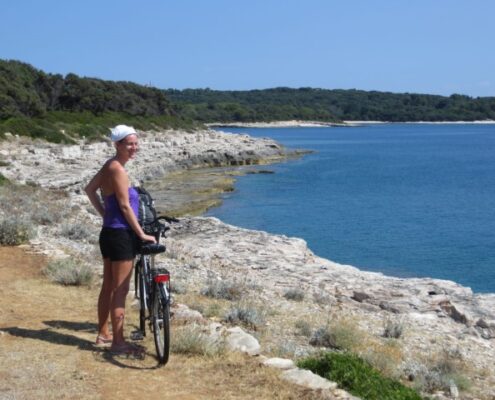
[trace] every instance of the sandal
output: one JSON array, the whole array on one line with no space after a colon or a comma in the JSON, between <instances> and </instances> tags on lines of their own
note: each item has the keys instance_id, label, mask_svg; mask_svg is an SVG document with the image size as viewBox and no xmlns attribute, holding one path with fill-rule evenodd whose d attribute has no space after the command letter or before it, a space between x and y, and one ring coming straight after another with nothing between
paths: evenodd
<instances>
[{"instance_id":1,"label":"sandal","mask_svg":"<svg viewBox=\"0 0 495 400\"><path fill-rule=\"evenodd\" d=\"M113 356L138 359L143 359L145 351L142 347L127 343L125 343L117 347L113 347L109 348L109 353Z\"/></svg>"},{"instance_id":2,"label":"sandal","mask_svg":"<svg viewBox=\"0 0 495 400\"><path fill-rule=\"evenodd\" d=\"M97 346L107 346L111 345L112 341L113 341L113 337L109 337L105 338L104 336L100 335L98 335L96 339L95 344Z\"/></svg>"}]
</instances>

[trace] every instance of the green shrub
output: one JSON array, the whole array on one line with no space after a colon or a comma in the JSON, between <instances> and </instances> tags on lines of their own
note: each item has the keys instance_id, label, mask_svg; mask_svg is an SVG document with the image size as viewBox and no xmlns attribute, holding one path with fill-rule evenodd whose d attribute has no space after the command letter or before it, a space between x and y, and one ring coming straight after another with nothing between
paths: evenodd
<instances>
[{"instance_id":1,"label":"green shrub","mask_svg":"<svg viewBox=\"0 0 495 400\"><path fill-rule=\"evenodd\" d=\"M25 243L27 243L32 235L31 225L24 219L15 216L11 217L5 218L0 221L0 245L16 246Z\"/></svg>"},{"instance_id":2,"label":"green shrub","mask_svg":"<svg viewBox=\"0 0 495 400\"><path fill-rule=\"evenodd\" d=\"M0 186L5 185L10 182L9 181L9 180L0 173Z\"/></svg>"},{"instance_id":3,"label":"green shrub","mask_svg":"<svg viewBox=\"0 0 495 400\"><path fill-rule=\"evenodd\" d=\"M298 362L298 366L302 368L308 369L321 376L337 383L342 388L348 391L352 394L360 397L364 400L421 400L420 395L412 389L405 386L398 381L387 378L382 375L368 363L356 355L349 353L324 353L319 356L307 358Z\"/></svg>"},{"instance_id":4,"label":"green shrub","mask_svg":"<svg viewBox=\"0 0 495 400\"><path fill-rule=\"evenodd\" d=\"M61 259L50 262L44 269L43 272L51 281L64 285L83 286L90 286L94 279L94 273L89 265L80 260L67 258L68 259Z\"/></svg>"}]
</instances>

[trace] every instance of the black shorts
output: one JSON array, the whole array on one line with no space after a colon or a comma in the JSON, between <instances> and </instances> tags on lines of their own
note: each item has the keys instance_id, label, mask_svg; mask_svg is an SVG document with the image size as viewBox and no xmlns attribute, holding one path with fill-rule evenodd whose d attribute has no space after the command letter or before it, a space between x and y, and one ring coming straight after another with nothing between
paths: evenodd
<instances>
[{"instance_id":1,"label":"black shorts","mask_svg":"<svg viewBox=\"0 0 495 400\"><path fill-rule=\"evenodd\" d=\"M111 228L103 227L100 233L99 242L100 248L103 258L108 258L113 261L133 260L137 253L137 237L133 231L131 230L119 228Z\"/></svg>"}]
</instances>

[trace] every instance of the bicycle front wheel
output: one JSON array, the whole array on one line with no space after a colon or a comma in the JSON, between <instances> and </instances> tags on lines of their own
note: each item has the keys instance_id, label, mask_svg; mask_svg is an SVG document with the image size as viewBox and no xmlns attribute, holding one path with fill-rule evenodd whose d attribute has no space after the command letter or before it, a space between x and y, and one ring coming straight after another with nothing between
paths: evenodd
<instances>
[{"instance_id":1,"label":"bicycle front wheel","mask_svg":"<svg viewBox=\"0 0 495 400\"><path fill-rule=\"evenodd\" d=\"M169 303L166 298L165 290L162 284L157 284L154 291L154 295L152 312L154 340L159 363L163 365L167 363L169 358L170 334L170 316Z\"/></svg>"}]
</instances>

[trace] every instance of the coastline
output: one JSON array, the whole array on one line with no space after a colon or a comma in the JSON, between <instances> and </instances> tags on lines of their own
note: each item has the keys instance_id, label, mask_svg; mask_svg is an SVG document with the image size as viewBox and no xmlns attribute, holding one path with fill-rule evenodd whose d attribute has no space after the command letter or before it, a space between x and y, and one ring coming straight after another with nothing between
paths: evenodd
<instances>
[{"instance_id":1,"label":"coastline","mask_svg":"<svg viewBox=\"0 0 495 400\"><path fill-rule=\"evenodd\" d=\"M314 255L303 240L230 226L214 218L193 217L183 219L179 225L173 226L166 244L169 251L162 261L181 282L187 282L197 293L208 279L240 281L259 288L256 293L262 303L277 310L271 318L264 338L267 346L276 346L278 342L287 342L288 334L297 351L306 351L308 346L290 332L295 321L286 322L287 314L308 316L310 322L316 324L329 318L351 318L362 329L374 336L380 336L385 319L401 320L407 327L407 335L402 340L404 357L412 358L440 351L444 348L457 348L478 370L489 369L495 356L495 294L478 294L452 281L427 278L396 278L377 273L363 271L348 265L341 265ZM198 181L205 181L202 173L217 174L212 166L230 165L234 172L227 178L235 179L237 167L249 171L250 165L262 165L287 159L287 152L273 141L211 131L191 133L171 132L151 132L143 134L142 152L130 168L131 178L143 177L147 180L155 176L184 175L172 185L172 192L190 180L190 174L198 173ZM68 207L74 210L70 221L84 221L97 227L101 220L93 212L81 190L85 181L114 149L107 143L69 146L17 141L0 143L0 157L10 162L8 166L0 167L0 172L11 180L49 189L62 190L68 194ZM31 241L31 249L53 257L82 256L92 263L98 258L91 243L70 241L61 236L56 226L40 227L39 238ZM300 305L284 299L284 293L291 288L301 288L309 295ZM491 373L476 383L487 396L495 395L490 389L495 387L495 375ZM209 188L216 195L232 187L232 181L224 181L223 173L213 176L224 183ZM326 299L324 304L315 303L310 296ZM202 191L195 186L190 194L192 198Z\"/></svg>"},{"instance_id":2,"label":"coastline","mask_svg":"<svg viewBox=\"0 0 495 400\"><path fill-rule=\"evenodd\" d=\"M209 123L204 125L213 128L311 128L334 127L358 127L363 125L384 124L439 124L443 125L454 124L495 124L495 120L465 121L405 121L401 122L383 121L357 121L345 120L340 123L332 122L310 121L290 120L288 121L258 122L216 123Z\"/></svg>"}]
</instances>

